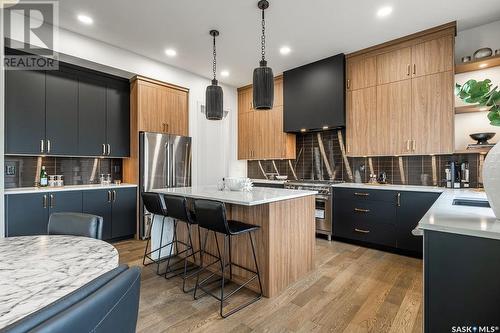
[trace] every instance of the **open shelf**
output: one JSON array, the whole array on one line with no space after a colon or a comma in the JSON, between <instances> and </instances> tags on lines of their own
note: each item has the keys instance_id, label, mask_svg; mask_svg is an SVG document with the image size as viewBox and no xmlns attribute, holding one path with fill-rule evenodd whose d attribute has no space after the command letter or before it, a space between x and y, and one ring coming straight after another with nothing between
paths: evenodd
<instances>
[{"instance_id":1,"label":"open shelf","mask_svg":"<svg viewBox=\"0 0 500 333\"><path fill-rule=\"evenodd\" d=\"M459 114L475 112L484 112L488 111L488 108L479 106L480 105L467 105L463 106L455 107L455 114Z\"/></svg>"},{"instance_id":2,"label":"open shelf","mask_svg":"<svg viewBox=\"0 0 500 333\"><path fill-rule=\"evenodd\" d=\"M500 66L500 55L496 56L493 56L464 63L457 64L455 67L455 72L456 74L474 71L492 67L499 66Z\"/></svg>"},{"instance_id":3,"label":"open shelf","mask_svg":"<svg viewBox=\"0 0 500 333\"><path fill-rule=\"evenodd\" d=\"M489 152L492 148L493 147L484 147L486 148L474 149L468 149L458 150L454 151L454 154L485 154Z\"/></svg>"}]
</instances>

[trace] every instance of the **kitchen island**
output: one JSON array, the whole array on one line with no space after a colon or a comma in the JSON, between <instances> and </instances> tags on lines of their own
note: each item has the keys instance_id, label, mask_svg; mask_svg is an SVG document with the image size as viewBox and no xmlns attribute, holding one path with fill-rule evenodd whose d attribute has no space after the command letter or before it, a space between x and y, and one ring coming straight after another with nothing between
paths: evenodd
<instances>
[{"instance_id":1,"label":"kitchen island","mask_svg":"<svg viewBox=\"0 0 500 333\"><path fill-rule=\"evenodd\" d=\"M186 197L191 201L195 199L207 199L225 202L227 211L227 218L261 226L255 234L256 251L262 283L264 296L272 297L277 295L288 286L303 277L314 268L315 236L315 191L305 191L265 188L255 188L250 192L219 191L215 186L156 189L152 192ZM243 266L253 268L253 261L250 245L246 237L235 236L231 243L232 261ZM248 279L248 273L234 266L233 271L233 279L237 282ZM217 252L215 238L210 234L207 245L207 252L215 254ZM177 233L179 239L187 242L187 235L185 226L180 222ZM248 285L250 289L258 290L257 281ZM197 228L193 228L193 241L198 239ZM198 241L194 241L195 252L199 247Z\"/></svg>"}]
</instances>

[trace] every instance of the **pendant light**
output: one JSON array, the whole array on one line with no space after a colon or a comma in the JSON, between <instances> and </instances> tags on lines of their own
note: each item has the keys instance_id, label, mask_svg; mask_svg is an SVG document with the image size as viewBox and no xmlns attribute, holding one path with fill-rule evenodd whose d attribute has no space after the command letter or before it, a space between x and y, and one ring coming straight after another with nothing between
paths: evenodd
<instances>
[{"instance_id":1,"label":"pendant light","mask_svg":"<svg viewBox=\"0 0 500 333\"><path fill-rule=\"evenodd\" d=\"M265 11L269 6L269 2L266 0L260 0L258 3L258 7L262 12L262 25L261 48L261 53L262 57L259 67L254 69L253 76L253 104L255 109L260 110L268 110L272 108L274 100L274 78L272 69L267 66L267 62L265 59Z\"/></svg>"},{"instance_id":2,"label":"pendant light","mask_svg":"<svg viewBox=\"0 0 500 333\"><path fill-rule=\"evenodd\" d=\"M212 84L206 88L206 96L205 111L206 119L211 120L221 120L223 117L223 92L222 87L218 86L218 82L216 78L216 43L215 39L220 33L216 30L211 30L210 34L213 38L213 77Z\"/></svg>"}]
</instances>

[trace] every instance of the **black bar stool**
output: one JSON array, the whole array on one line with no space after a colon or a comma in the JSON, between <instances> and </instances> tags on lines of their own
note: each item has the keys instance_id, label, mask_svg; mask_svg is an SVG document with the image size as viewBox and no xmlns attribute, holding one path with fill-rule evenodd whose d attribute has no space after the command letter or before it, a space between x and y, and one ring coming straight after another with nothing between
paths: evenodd
<instances>
[{"instance_id":1,"label":"black bar stool","mask_svg":"<svg viewBox=\"0 0 500 333\"><path fill-rule=\"evenodd\" d=\"M147 233L147 242L143 258L143 265L147 266L153 263L157 265L156 273L159 274L160 265L163 260L161 258L161 250L171 244L162 245L163 241L163 234L165 222L165 219L167 216L166 206L163 198L160 194L151 192L142 192L141 195L143 203L146 209L152 216L151 225ZM151 236L151 232L156 216L162 216L161 225L160 245L159 247L148 252ZM158 252L158 259L153 259L151 255L156 252ZM146 263L146 259L149 259L150 262Z\"/></svg>"},{"instance_id":2,"label":"black bar stool","mask_svg":"<svg viewBox=\"0 0 500 333\"><path fill-rule=\"evenodd\" d=\"M183 286L182 288L185 293L192 291L194 287L186 291L186 281L189 277L194 276L197 272L188 275L188 273L199 267L196 264L196 254L200 252L200 250L194 251L192 239L192 226L197 224L197 222L193 212L190 211L185 197L170 195L164 195L163 198L167 208L167 216L174 220L174 230L172 240L169 244L172 244L168 258L166 267L165 278L168 279L182 274L183 282ZM184 222L187 228L188 238L188 243L182 241L177 238L177 228L178 222ZM171 260L173 256L172 251L175 245L175 255L179 256L180 255L185 254L183 257L172 263ZM193 266L188 270L188 258L193 257ZM198 229L198 244L201 244L200 239L200 233ZM181 245L185 248L179 252L179 245ZM176 268L174 267L183 262L184 265Z\"/></svg>"},{"instance_id":3,"label":"black bar stool","mask_svg":"<svg viewBox=\"0 0 500 333\"><path fill-rule=\"evenodd\" d=\"M217 299L220 303L220 313L221 317L225 318L253 303L262 297L262 286L255 251L252 233L261 227L233 220L227 220L226 215L226 208L224 203L210 200L195 200L194 205L198 223L200 227L207 229L204 239L201 251L201 261L197 276L194 294L194 300L198 289L199 289ZM232 262L231 257L231 236L246 234L249 236L255 267L255 271ZM230 297L254 280L257 277L260 291L255 297L224 314L223 309L223 303L227 301ZM224 296L224 289L226 282L226 267L229 267L230 280L232 277L232 266L235 266L246 271L254 274L251 278L242 284L228 294ZM211 230L214 234L219 257L213 262L208 265L204 266L203 263L207 242L207 238ZM212 273L207 277L200 281L200 273L219 261L220 263L220 278L210 282L210 279L218 273ZM206 285L221 281L220 288L220 297L206 289ZM223 254L221 254L217 237L217 233L224 234L223 250ZM229 262L226 262L226 244L229 244Z\"/></svg>"}]
</instances>

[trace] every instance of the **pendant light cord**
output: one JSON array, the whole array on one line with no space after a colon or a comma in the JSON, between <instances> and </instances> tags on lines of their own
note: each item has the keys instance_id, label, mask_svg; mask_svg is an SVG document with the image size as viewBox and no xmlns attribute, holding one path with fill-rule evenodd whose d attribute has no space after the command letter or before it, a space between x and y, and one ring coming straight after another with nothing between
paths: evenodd
<instances>
[{"instance_id":1,"label":"pendant light cord","mask_svg":"<svg viewBox=\"0 0 500 333\"><path fill-rule=\"evenodd\" d=\"M262 9L262 30L261 43L261 47L262 61L265 61L265 11L266 10Z\"/></svg>"},{"instance_id":2,"label":"pendant light cord","mask_svg":"<svg viewBox=\"0 0 500 333\"><path fill-rule=\"evenodd\" d=\"M215 81L216 79L216 47L215 34L213 37L213 75Z\"/></svg>"}]
</instances>

